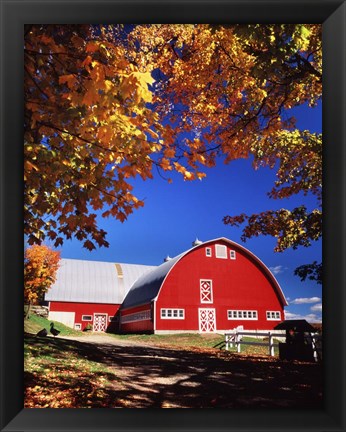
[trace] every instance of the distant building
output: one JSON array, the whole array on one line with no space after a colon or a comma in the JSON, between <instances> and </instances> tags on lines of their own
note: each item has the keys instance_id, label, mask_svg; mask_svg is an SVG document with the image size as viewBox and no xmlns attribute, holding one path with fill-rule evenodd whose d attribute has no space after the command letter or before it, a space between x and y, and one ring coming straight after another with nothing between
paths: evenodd
<instances>
[{"instance_id":1,"label":"distant building","mask_svg":"<svg viewBox=\"0 0 346 432\"><path fill-rule=\"evenodd\" d=\"M261 260L242 246L224 237L206 242L195 240L192 248L174 258L167 257L161 265L156 267L126 264L117 264L63 259L57 277L57 281L46 295L50 310L48 318L60 321L75 328L83 330L88 322L95 331L145 332L156 333L189 332L224 332L241 325L247 330L272 330L284 317L284 308L287 304L284 294L274 276Z\"/></svg>"}]
</instances>

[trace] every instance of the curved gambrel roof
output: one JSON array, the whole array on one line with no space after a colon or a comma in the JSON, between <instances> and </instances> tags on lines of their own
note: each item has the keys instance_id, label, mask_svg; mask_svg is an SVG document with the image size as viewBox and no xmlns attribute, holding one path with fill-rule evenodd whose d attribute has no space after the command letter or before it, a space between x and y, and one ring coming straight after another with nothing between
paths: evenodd
<instances>
[{"instance_id":1,"label":"curved gambrel roof","mask_svg":"<svg viewBox=\"0 0 346 432\"><path fill-rule=\"evenodd\" d=\"M123 309L147 303L153 300L158 296L161 286L171 270L183 257L192 251L199 248L204 247L211 243L223 241L229 244L229 246L234 247L242 251L250 258L257 263L264 272L274 287L279 298L283 305L288 305L287 301L279 284L274 276L267 266L255 255L247 249L235 242L223 237L211 240L210 240L197 245L183 253L162 264L153 270L140 277L133 285L129 291L121 307Z\"/></svg>"},{"instance_id":2,"label":"curved gambrel roof","mask_svg":"<svg viewBox=\"0 0 346 432\"><path fill-rule=\"evenodd\" d=\"M139 277L156 268L155 266L105 262L70 259L61 259L57 275L56 281L48 291L45 296L46 301L76 302L95 303L121 304L133 284Z\"/></svg>"}]
</instances>

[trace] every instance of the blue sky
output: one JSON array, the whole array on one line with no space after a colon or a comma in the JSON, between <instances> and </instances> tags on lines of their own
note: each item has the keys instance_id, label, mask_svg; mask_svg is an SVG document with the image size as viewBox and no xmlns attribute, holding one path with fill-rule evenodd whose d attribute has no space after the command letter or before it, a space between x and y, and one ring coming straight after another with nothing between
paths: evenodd
<instances>
[{"instance_id":1,"label":"blue sky","mask_svg":"<svg viewBox=\"0 0 346 432\"><path fill-rule=\"evenodd\" d=\"M179 174L173 175L173 183L170 184L154 173L154 179L145 181L139 178L133 181L134 194L145 201L145 206L134 212L123 224L114 219L99 219L100 226L107 231L110 247L98 249L90 252L82 248L82 244L76 240L65 241L61 249L61 257L69 258L155 265L160 265L168 254L172 257L190 248L192 243L196 237L203 241L221 237L226 237L245 246L258 256L273 271L290 305L286 309L286 319L305 318L312 322L321 321L322 307L322 287L311 281L302 282L293 273L296 266L322 260L322 241L315 242L310 248L300 248L279 253L273 252L276 242L272 237L260 237L249 240L244 244L240 241L241 229L224 225L222 220L225 215L250 214L270 209L289 208L304 204L309 208L316 208L315 197L301 195L285 200L271 200L267 196L275 181L275 171L268 168L253 169L250 160L238 160L226 165L219 159L216 167L206 170L207 177L201 181L185 182ZM317 108L311 109L304 107L292 110L297 119L297 127L321 133L322 125L322 108L320 104Z\"/></svg>"}]
</instances>

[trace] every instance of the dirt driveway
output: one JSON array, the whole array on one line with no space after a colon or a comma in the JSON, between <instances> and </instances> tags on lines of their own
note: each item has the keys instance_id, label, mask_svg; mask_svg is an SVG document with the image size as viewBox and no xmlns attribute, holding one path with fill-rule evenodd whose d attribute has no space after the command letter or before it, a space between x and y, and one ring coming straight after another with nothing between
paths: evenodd
<instances>
[{"instance_id":1,"label":"dirt driveway","mask_svg":"<svg viewBox=\"0 0 346 432\"><path fill-rule=\"evenodd\" d=\"M231 407L240 408L260 407L277 408L322 408L322 368L320 364L300 362L287 362L267 357L238 355L218 350L188 350L155 346L132 341L119 340L107 335L90 335L81 338L65 337L73 340L87 350L90 360L99 361L115 369L120 379L121 387L116 389L116 397L124 407L135 408L162 408L166 407L183 408L205 408L210 407L227 408Z\"/></svg>"}]
</instances>

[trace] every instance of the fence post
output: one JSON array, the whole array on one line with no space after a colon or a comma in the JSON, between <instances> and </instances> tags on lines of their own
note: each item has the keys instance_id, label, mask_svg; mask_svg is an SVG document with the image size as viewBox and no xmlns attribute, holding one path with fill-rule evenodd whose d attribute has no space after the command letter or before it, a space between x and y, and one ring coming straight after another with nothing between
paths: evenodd
<instances>
[{"instance_id":1,"label":"fence post","mask_svg":"<svg viewBox=\"0 0 346 432\"><path fill-rule=\"evenodd\" d=\"M227 334L225 334L225 349L228 350L229 350L229 335Z\"/></svg>"},{"instance_id":2,"label":"fence post","mask_svg":"<svg viewBox=\"0 0 346 432\"><path fill-rule=\"evenodd\" d=\"M237 352L240 353L241 351L241 347L240 340L237 330L236 332L236 338Z\"/></svg>"},{"instance_id":3,"label":"fence post","mask_svg":"<svg viewBox=\"0 0 346 432\"><path fill-rule=\"evenodd\" d=\"M316 342L315 333L312 333L311 335L311 339L313 351L313 355L315 362L318 362L318 355Z\"/></svg>"},{"instance_id":4,"label":"fence post","mask_svg":"<svg viewBox=\"0 0 346 432\"><path fill-rule=\"evenodd\" d=\"M274 351L273 336L271 332L269 332L269 354L270 356L274 356L275 352L274 354Z\"/></svg>"}]
</instances>

